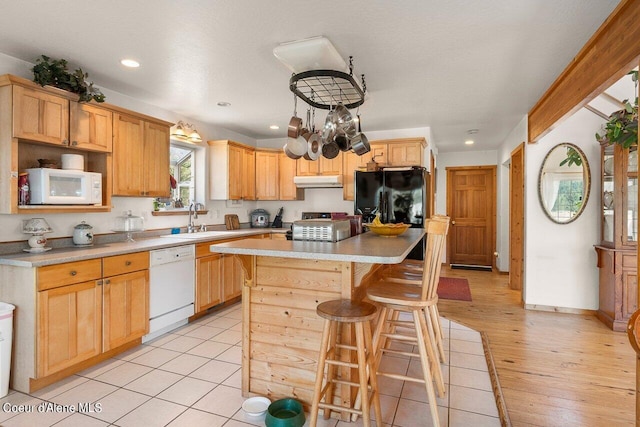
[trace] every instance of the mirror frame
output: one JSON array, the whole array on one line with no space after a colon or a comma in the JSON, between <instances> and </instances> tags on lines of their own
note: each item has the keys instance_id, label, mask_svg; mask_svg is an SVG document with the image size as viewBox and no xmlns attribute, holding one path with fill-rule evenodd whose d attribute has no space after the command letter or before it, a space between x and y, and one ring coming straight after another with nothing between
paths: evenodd
<instances>
[{"instance_id":1,"label":"mirror frame","mask_svg":"<svg viewBox=\"0 0 640 427\"><path fill-rule=\"evenodd\" d=\"M558 144L551 148L545 156L539 169L538 184L538 199L542 209L546 216L553 222L557 224L564 225L574 222L583 212L587 204L589 198L591 185L591 174L588 160L584 152L575 144L567 142L563 142ZM570 147L577 151L582 159L582 164L584 181L584 192L582 205L572 218L567 221L561 222L552 217L548 211L543 200L542 191L542 176L544 168L552 152L559 147Z\"/></svg>"}]
</instances>

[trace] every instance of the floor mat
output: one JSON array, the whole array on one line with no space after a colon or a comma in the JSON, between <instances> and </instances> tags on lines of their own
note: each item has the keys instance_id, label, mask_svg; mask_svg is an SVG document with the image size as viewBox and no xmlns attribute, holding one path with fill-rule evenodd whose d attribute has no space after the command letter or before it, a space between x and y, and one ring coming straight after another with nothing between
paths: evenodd
<instances>
[{"instance_id":1,"label":"floor mat","mask_svg":"<svg viewBox=\"0 0 640 427\"><path fill-rule=\"evenodd\" d=\"M439 298L452 300L471 301L472 299L468 280L463 278L456 278L440 277L437 292Z\"/></svg>"}]
</instances>

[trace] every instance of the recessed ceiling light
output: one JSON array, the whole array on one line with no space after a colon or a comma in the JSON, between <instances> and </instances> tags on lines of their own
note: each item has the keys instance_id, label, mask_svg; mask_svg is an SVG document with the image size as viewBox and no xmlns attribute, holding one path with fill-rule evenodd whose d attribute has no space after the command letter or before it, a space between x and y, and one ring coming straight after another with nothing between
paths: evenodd
<instances>
[{"instance_id":1,"label":"recessed ceiling light","mask_svg":"<svg viewBox=\"0 0 640 427\"><path fill-rule=\"evenodd\" d=\"M141 65L140 64L138 61L131 59L123 59L120 61L122 65L123 65L130 68L137 68Z\"/></svg>"},{"instance_id":2,"label":"recessed ceiling light","mask_svg":"<svg viewBox=\"0 0 640 427\"><path fill-rule=\"evenodd\" d=\"M230 102L220 101L222 102L218 102L217 105L221 107L227 107L231 106L231 103Z\"/></svg>"},{"instance_id":3,"label":"recessed ceiling light","mask_svg":"<svg viewBox=\"0 0 640 427\"><path fill-rule=\"evenodd\" d=\"M467 145L473 145L474 143L474 141L472 140L466 140L465 143Z\"/></svg>"},{"instance_id":4,"label":"recessed ceiling light","mask_svg":"<svg viewBox=\"0 0 640 427\"><path fill-rule=\"evenodd\" d=\"M273 130L278 130L279 128L279 126L277 125L271 125L269 128Z\"/></svg>"}]
</instances>

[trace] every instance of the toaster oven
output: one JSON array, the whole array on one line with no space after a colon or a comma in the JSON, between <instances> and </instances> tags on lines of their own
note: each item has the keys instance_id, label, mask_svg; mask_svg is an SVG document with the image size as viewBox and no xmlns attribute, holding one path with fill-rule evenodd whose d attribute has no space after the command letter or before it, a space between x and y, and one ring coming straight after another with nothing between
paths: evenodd
<instances>
[{"instance_id":1,"label":"toaster oven","mask_svg":"<svg viewBox=\"0 0 640 427\"><path fill-rule=\"evenodd\" d=\"M293 240L315 241L336 242L351 237L351 228L349 220L314 219L298 220L293 222L292 235Z\"/></svg>"}]
</instances>

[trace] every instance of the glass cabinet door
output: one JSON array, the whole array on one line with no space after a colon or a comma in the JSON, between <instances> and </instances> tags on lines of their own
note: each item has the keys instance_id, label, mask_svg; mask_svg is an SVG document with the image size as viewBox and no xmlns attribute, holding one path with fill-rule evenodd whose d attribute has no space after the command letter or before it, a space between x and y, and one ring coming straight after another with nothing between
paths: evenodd
<instances>
[{"instance_id":1,"label":"glass cabinet door","mask_svg":"<svg viewBox=\"0 0 640 427\"><path fill-rule=\"evenodd\" d=\"M614 146L610 145L603 147L602 166L602 209L603 213L602 224L602 239L603 243L613 244L614 240L614 191L615 187L614 182L615 163L614 158Z\"/></svg>"},{"instance_id":2,"label":"glass cabinet door","mask_svg":"<svg viewBox=\"0 0 640 427\"><path fill-rule=\"evenodd\" d=\"M626 178L625 195L623 198L623 222L622 220L623 230L622 237L623 243L637 243L638 198L637 157L637 147L632 147L623 158L625 161Z\"/></svg>"}]
</instances>

